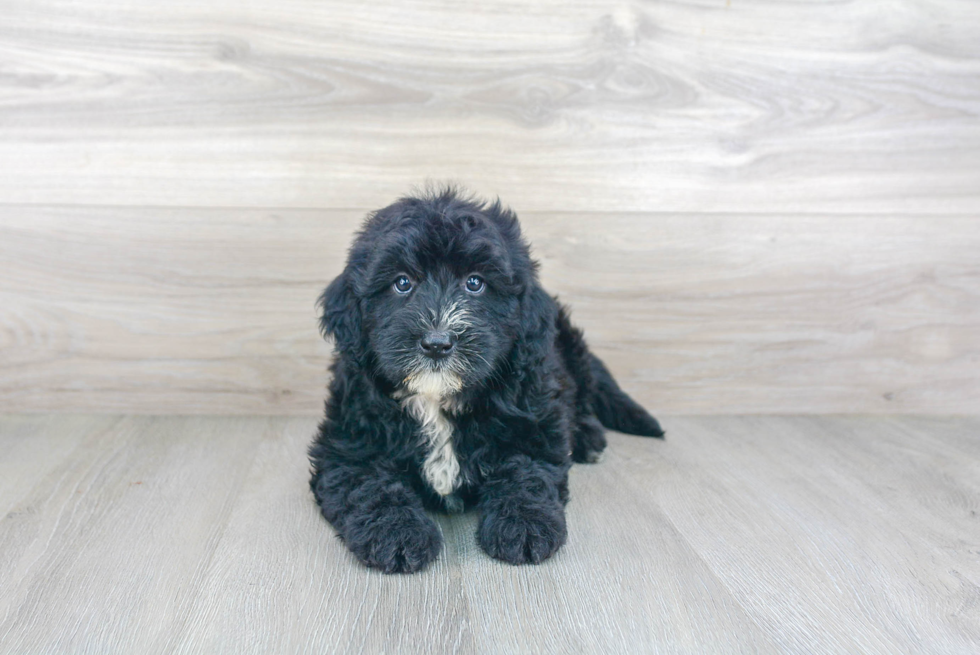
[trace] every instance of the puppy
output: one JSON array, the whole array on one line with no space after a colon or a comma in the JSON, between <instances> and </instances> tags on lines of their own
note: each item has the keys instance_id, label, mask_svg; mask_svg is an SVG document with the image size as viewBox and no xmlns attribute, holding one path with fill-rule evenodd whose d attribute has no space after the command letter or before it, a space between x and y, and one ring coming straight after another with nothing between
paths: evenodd
<instances>
[{"instance_id":1,"label":"puppy","mask_svg":"<svg viewBox=\"0 0 980 655\"><path fill-rule=\"evenodd\" d=\"M474 201L451 188L403 199L369 216L351 247L346 267L319 298L322 332L336 341L325 417L309 453L312 465L311 487L322 513L355 556L366 565L390 573L419 571L439 556L442 534L424 509L456 513L475 506L480 511L478 542L490 556L513 564L539 563L555 553L566 540L565 508L570 462L594 462L606 446L603 427L638 435L663 437L659 423L620 389L602 362L589 352L581 332L571 325L566 310L542 289L515 213L499 204Z\"/></svg>"}]
</instances>

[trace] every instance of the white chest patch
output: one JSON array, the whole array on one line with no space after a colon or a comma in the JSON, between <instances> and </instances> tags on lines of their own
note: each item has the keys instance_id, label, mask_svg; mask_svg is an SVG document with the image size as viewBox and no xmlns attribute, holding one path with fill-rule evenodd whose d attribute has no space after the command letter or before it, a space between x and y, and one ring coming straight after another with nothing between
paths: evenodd
<instances>
[{"instance_id":1,"label":"white chest patch","mask_svg":"<svg viewBox=\"0 0 980 655\"><path fill-rule=\"evenodd\" d=\"M457 486L460 468L453 446L454 425L444 411L441 399L437 396L422 394L412 394L401 399L402 406L421 424L421 430L427 441L428 453L423 464L423 476L437 493L443 496L449 496Z\"/></svg>"}]
</instances>

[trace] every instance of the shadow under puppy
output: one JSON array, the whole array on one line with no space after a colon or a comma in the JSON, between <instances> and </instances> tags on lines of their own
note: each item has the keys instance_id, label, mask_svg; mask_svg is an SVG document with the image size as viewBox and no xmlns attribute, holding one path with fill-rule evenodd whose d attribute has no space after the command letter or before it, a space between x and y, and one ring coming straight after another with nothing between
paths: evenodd
<instances>
[{"instance_id":1,"label":"shadow under puppy","mask_svg":"<svg viewBox=\"0 0 980 655\"><path fill-rule=\"evenodd\" d=\"M564 506L568 499L568 472L572 462L595 462L606 445L602 427L639 435L662 437L660 424L620 389L602 362L588 351L582 333L571 325L565 309L542 289L515 213L499 204L474 201L450 189L401 200L369 216L351 248L346 268L320 297L322 331L336 340L326 413L309 453L313 468L310 485L323 514L359 561L388 573L418 571L437 558L442 534L424 509L458 512L475 505L481 513L477 541L489 555L509 563L538 563L552 555L566 540Z\"/></svg>"}]
</instances>

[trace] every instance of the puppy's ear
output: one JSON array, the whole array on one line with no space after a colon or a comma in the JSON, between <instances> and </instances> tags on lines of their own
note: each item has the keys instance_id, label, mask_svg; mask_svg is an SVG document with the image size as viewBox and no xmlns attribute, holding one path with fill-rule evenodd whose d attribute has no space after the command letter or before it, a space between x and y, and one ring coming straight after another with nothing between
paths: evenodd
<instances>
[{"instance_id":1,"label":"puppy's ear","mask_svg":"<svg viewBox=\"0 0 980 655\"><path fill-rule=\"evenodd\" d=\"M553 342L556 330L557 308L557 302L543 290L536 280L532 280L525 290L521 297L521 333L518 342L518 349L525 356L535 357L538 348L544 348Z\"/></svg>"},{"instance_id":2,"label":"puppy's ear","mask_svg":"<svg viewBox=\"0 0 980 655\"><path fill-rule=\"evenodd\" d=\"M326 288L317 301L317 306L321 309L320 330L324 337L333 337L338 352L352 353L356 351L360 340L361 330L360 309L356 299L350 287L349 274L347 269Z\"/></svg>"}]
</instances>

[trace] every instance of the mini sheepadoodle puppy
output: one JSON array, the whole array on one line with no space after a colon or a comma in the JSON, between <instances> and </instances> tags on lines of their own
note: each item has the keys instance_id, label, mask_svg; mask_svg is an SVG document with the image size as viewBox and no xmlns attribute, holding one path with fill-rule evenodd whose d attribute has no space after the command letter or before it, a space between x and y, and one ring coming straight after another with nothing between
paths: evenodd
<instances>
[{"instance_id":1,"label":"mini sheepadoodle puppy","mask_svg":"<svg viewBox=\"0 0 980 655\"><path fill-rule=\"evenodd\" d=\"M663 437L659 423L621 390L601 361L589 352L581 332L571 325L566 310L542 289L515 213L499 204L474 201L451 188L401 200L369 216L351 248L345 270L320 297L322 332L336 341L325 417L309 453L313 469L310 485L323 514L359 561L386 572L414 572L436 559L442 543L440 531L424 509L457 512L473 506L481 513L477 541L490 556L514 564L542 562L566 542L564 506L568 499L568 472L572 462L595 462L606 444L602 426L635 435Z\"/></svg>"}]
</instances>

